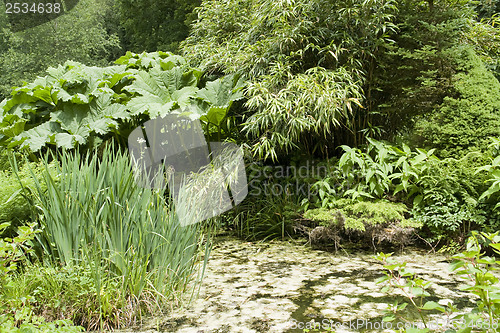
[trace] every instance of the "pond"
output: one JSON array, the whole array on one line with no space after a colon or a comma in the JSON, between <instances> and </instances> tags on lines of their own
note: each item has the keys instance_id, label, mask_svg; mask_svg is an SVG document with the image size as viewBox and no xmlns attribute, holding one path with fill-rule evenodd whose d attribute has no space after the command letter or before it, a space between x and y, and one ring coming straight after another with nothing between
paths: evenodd
<instances>
[{"instance_id":1,"label":"pond","mask_svg":"<svg viewBox=\"0 0 500 333\"><path fill-rule=\"evenodd\" d=\"M303 327L313 320L325 331L330 326L336 325L336 332L384 331L381 327L384 309L396 300L404 301L403 297L397 295L389 296L381 292L381 286L374 283L377 278L383 276L382 265L372 257L374 252L343 252L334 253L312 249L308 246L292 240L255 243L225 237L216 239L198 296L189 307L174 310L165 318L156 318L140 329L145 332L303 332ZM408 262L408 267L421 277L432 282L429 300L448 299L460 308L473 306L467 295L459 290L460 283L449 270L449 261L445 255L431 254L424 250L416 248L406 248L403 252L393 255L395 259ZM417 321L415 314L408 312L410 319Z\"/></svg>"}]
</instances>

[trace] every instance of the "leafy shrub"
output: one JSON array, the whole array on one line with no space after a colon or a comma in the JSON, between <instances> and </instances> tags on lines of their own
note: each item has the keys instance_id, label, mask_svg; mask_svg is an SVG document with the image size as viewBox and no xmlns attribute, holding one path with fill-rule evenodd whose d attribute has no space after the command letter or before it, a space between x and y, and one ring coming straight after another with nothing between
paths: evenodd
<instances>
[{"instance_id":1,"label":"leafy shrub","mask_svg":"<svg viewBox=\"0 0 500 333\"><path fill-rule=\"evenodd\" d=\"M81 145L91 148L99 144L102 139L113 137L120 143L125 144L129 132L149 118L162 117L170 113L179 113L187 106L193 104L189 112L192 118L199 119L208 126L213 124L220 131L220 125L225 118L233 101L240 99L244 82L237 76L230 76L208 83L200 90L201 71L187 66L183 58L170 53L160 52L136 55L130 52L116 61L120 65L101 68L86 66L76 62L68 61L62 66L47 69L48 75L44 77L38 77L35 81L13 89L11 97L0 102L0 144L14 146L26 147L35 152L47 146L71 148Z\"/></svg>"},{"instance_id":2,"label":"leafy shrub","mask_svg":"<svg viewBox=\"0 0 500 333\"><path fill-rule=\"evenodd\" d=\"M242 129L252 141L252 151L258 157L275 159L294 150L298 147L308 152L323 150L325 146L337 145L335 131L342 131L345 126L357 134L360 129L356 127L358 122L353 120L357 114L364 116L364 110L360 107L364 97L363 83L367 81L367 67L388 42L388 32L394 29L392 22L396 9L396 1L313 1L232 0L223 2L203 1L198 11L198 19L193 25L191 35L180 45L185 55L195 64L210 72L223 73L240 73L248 77L249 83L246 91L248 115Z\"/></svg>"},{"instance_id":3,"label":"leafy shrub","mask_svg":"<svg viewBox=\"0 0 500 333\"><path fill-rule=\"evenodd\" d=\"M5 222L13 222L14 225L19 225L21 221L27 221L31 219L34 212L29 202L32 197L31 193L35 188L35 183L32 176L32 172L37 179L42 179L42 174L45 170L43 163L29 162L24 164L24 158L18 153L15 161L19 161L17 173L13 171L8 160L8 150L0 151L0 158L1 162L5 163L4 170L0 169L0 223ZM55 161L49 164L48 170L56 180L57 178L55 167ZM46 188L45 183L41 182L42 188Z\"/></svg>"},{"instance_id":4,"label":"leafy shrub","mask_svg":"<svg viewBox=\"0 0 500 333\"><path fill-rule=\"evenodd\" d=\"M476 3L464 1L418 1L404 0L397 2L398 11L393 22L397 27L396 32L389 35L393 41L379 57L373 75L373 101L376 114L374 121L384 127L386 138L393 138L405 133L412 133L415 124L419 122L412 146L427 149L438 148L436 155L442 158L451 157L460 158L470 151L460 151L459 146L468 146L473 143L469 138L479 144L483 139L485 132L494 130L494 123L486 123L492 110L490 105L482 112L480 106L485 100L480 97L491 83L491 73L483 72L483 79L473 74L467 80L479 84L463 95L457 91L456 80L463 74L468 75L462 64L468 65L462 50L472 49L480 55L484 61L492 65L497 62L495 58L498 53L498 36L500 31L496 22L479 20L475 11ZM467 103L475 104L473 113L468 113ZM475 66L480 63L475 55L470 65ZM460 155L451 155L447 151L447 146ZM473 102L470 95L478 92L477 99ZM461 105L459 110L454 110L453 105ZM481 116L475 124L474 116ZM430 126L425 132L421 131L428 125ZM452 99L457 103L449 103ZM483 95L486 99L491 97Z\"/></svg>"},{"instance_id":5,"label":"leafy shrub","mask_svg":"<svg viewBox=\"0 0 500 333\"><path fill-rule=\"evenodd\" d=\"M424 146L437 149L437 155L444 158L449 157L460 158L473 151L487 151L488 137L500 135L500 84L493 74L489 72L471 47L458 47L450 50L450 54L456 63L456 73L452 78L454 93L444 98L443 103L430 115L424 118L416 124L417 145Z\"/></svg>"},{"instance_id":6,"label":"leafy shrub","mask_svg":"<svg viewBox=\"0 0 500 333\"><path fill-rule=\"evenodd\" d=\"M375 258L383 263L385 276L377 280L377 283L384 283L383 292L392 293L396 290L400 290L407 297L409 302L401 303L396 302L387 308L384 321L402 320L408 322L403 312L410 304L413 311L420 316L420 328L408 328L405 332L422 333L431 331L442 332L497 332L500 315L500 289L498 285L499 279L495 274L499 267L499 262L493 257L486 256L483 251L489 247L495 254L500 254L500 237L498 233L493 234L479 233L474 231L467 241L466 250L453 256L454 261L450 267L466 284L460 289L469 292L471 299L475 298L473 309L459 309L450 303L445 304L441 302L431 301L423 302L427 297L431 296L430 291L431 283L422 279L406 267L406 262L398 263L391 258L391 254L379 253ZM436 312L442 313L445 319L454 319L447 325L430 327L427 322L431 314Z\"/></svg>"},{"instance_id":7,"label":"leafy shrub","mask_svg":"<svg viewBox=\"0 0 500 333\"><path fill-rule=\"evenodd\" d=\"M407 208L404 204L398 204L384 201L368 202L361 202L345 199L341 199L333 202L329 209L325 208L321 208L308 210L304 213L304 218L310 220L318 222L322 226L328 228L332 235L336 235L335 240L337 243L343 237L353 237L370 241L375 245L375 240L379 243L384 241L401 245L407 244L411 242L411 235L415 228L420 228L422 225L406 218ZM311 233L317 233L313 229ZM320 229L322 232L326 229Z\"/></svg>"},{"instance_id":8,"label":"leafy shrub","mask_svg":"<svg viewBox=\"0 0 500 333\"><path fill-rule=\"evenodd\" d=\"M61 332L78 332L83 331L83 327L73 326L72 322L68 320L58 320L51 322L46 322L45 318L40 316L35 315L31 303L34 299L34 295L33 290L26 291L26 288L20 288L16 283L19 276L23 276L20 267L28 264L27 257L32 251L33 241L37 233L42 231L35 228L35 222L31 224L17 228L17 235L12 238L8 238L0 239L0 332L53 332L57 333ZM9 223L2 223L0 226L0 233L9 226ZM17 292L17 296L12 294L13 290ZM56 295L52 294L51 299Z\"/></svg>"},{"instance_id":9,"label":"leafy shrub","mask_svg":"<svg viewBox=\"0 0 500 333\"><path fill-rule=\"evenodd\" d=\"M471 229L477 227L494 228L498 219L491 211L493 206L480 202L480 195L484 190L485 174L477 175L475 170L486 163L487 155L477 152L472 152L459 159L450 158L440 159L433 155L435 150L426 151L418 148L414 151L404 144L400 148L384 142L368 139L369 143L364 149L343 146L344 152L339 161L339 166L345 178L343 186L346 190L337 192L353 199L366 199L385 198L405 202L410 208L414 218L425 225L428 232L427 238L433 242L449 234L464 235ZM331 206L327 202L325 207Z\"/></svg>"}]
</instances>

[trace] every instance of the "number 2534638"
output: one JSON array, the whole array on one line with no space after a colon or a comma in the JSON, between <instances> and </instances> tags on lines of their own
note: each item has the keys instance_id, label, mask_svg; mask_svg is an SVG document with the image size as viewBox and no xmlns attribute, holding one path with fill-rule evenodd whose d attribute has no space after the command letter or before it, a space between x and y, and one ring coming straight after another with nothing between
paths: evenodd
<instances>
[{"instance_id":1,"label":"number 2534638","mask_svg":"<svg viewBox=\"0 0 500 333\"><path fill-rule=\"evenodd\" d=\"M48 3L40 2L31 3L21 2L17 2L13 3L5 3L6 7L5 13L10 14L26 14L30 13L35 14L53 14L51 13L59 14L63 9L60 3L56 2L54 3L46 2Z\"/></svg>"}]
</instances>

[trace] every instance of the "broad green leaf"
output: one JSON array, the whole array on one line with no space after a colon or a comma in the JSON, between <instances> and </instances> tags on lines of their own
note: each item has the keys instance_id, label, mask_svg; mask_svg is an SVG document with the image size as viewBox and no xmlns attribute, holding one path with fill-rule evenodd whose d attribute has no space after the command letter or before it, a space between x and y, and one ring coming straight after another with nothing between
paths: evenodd
<instances>
[{"instance_id":1,"label":"broad green leaf","mask_svg":"<svg viewBox=\"0 0 500 333\"><path fill-rule=\"evenodd\" d=\"M49 121L22 133L14 138L14 141L22 142L21 147L28 147L35 152L40 150L44 146L48 143L54 143L54 138L57 133L63 133L59 124L55 122Z\"/></svg>"},{"instance_id":2,"label":"broad green leaf","mask_svg":"<svg viewBox=\"0 0 500 333\"><path fill-rule=\"evenodd\" d=\"M195 93L199 90L196 86L187 86L173 92L172 95L172 99L178 103L179 107L184 108L192 103L191 100L195 97Z\"/></svg>"},{"instance_id":3,"label":"broad green leaf","mask_svg":"<svg viewBox=\"0 0 500 333\"><path fill-rule=\"evenodd\" d=\"M200 117L200 120L219 126L221 122L222 122L226 115L228 110L227 107L223 107L211 106L208 111L207 114Z\"/></svg>"},{"instance_id":4,"label":"broad green leaf","mask_svg":"<svg viewBox=\"0 0 500 333\"><path fill-rule=\"evenodd\" d=\"M229 75L215 81L207 83L205 88L201 89L196 96L207 102L216 106L230 106L232 102L242 99L244 95L242 90L244 86L244 82L241 78L236 75Z\"/></svg>"},{"instance_id":5,"label":"broad green leaf","mask_svg":"<svg viewBox=\"0 0 500 333\"><path fill-rule=\"evenodd\" d=\"M85 138L79 135L73 135L66 133L59 133L55 135L55 142L58 148L59 147L60 147L68 149L74 148L77 143L81 144L85 143Z\"/></svg>"},{"instance_id":6,"label":"broad green leaf","mask_svg":"<svg viewBox=\"0 0 500 333\"><path fill-rule=\"evenodd\" d=\"M59 123L62 129L67 131L71 134L77 134L85 138L87 138L90 133L89 129L86 125L85 119L89 113L89 105L68 104L70 103L64 105L62 110L56 111L51 113L51 120L55 122Z\"/></svg>"},{"instance_id":7,"label":"broad green leaf","mask_svg":"<svg viewBox=\"0 0 500 333\"><path fill-rule=\"evenodd\" d=\"M13 115L9 114L5 116L3 120L0 124L0 133L8 137L14 137L18 135L24 131L26 120L18 117L17 115Z\"/></svg>"},{"instance_id":8,"label":"broad green leaf","mask_svg":"<svg viewBox=\"0 0 500 333\"><path fill-rule=\"evenodd\" d=\"M437 310L441 312L445 312L445 308L439 304L433 301L429 301L424 304L421 309L426 310Z\"/></svg>"}]
</instances>

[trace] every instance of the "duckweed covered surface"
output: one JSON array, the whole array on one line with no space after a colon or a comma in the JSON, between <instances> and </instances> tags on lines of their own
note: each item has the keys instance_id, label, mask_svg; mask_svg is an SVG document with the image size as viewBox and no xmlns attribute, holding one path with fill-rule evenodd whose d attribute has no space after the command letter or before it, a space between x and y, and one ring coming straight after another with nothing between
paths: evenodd
<instances>
[{"instance_id":1,"label":"duckweed covered surface","mask_svg":"<svg viewBox=\"0 0 500 333\"><path fill-rule=\"evenodd\" d=\"M297 324L313 321L324 324L322 328L328 327L326 323L343 322L344 326L335 332L348 332L371 331L364 323L380 323L388 303L392 303L397 299L404 301L402 296L388 296L380 292L381 286L374 281L382 275L382 265L372 257L373 253L333 253L311 249L307 246L289 241L276 241L264 243L252 243L230 238L218 238L215 244L210 257L198 298L189 307L174 310L163 318L156 318L140 329L121 331L204 333L227 332L303 332ZM466 308L472 301L458 289L460 283L449 271L449 262L445 256L437 254L429 254L424 250L412 248L394 256L395 259L407 261L408 267L425 279L433 282L428 300L449 299L461 308ZM408 313L409 317L418 320L414 314ZM356 322L356 328L352 329L352 322Z\"/></svg>"}]
</instances>

